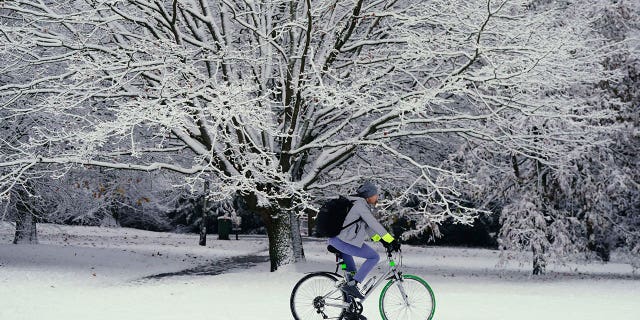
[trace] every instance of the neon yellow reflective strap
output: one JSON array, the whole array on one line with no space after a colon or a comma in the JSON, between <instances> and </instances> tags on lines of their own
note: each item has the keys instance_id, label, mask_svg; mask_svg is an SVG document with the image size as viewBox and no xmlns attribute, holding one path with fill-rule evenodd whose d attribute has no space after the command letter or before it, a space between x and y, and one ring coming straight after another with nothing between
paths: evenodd
<instances>
[{"instance_id":1,"label":"neon yellow reflective strap","mask_svg":"<svg viewBox=\"0 0 640 320\"><path fill-rule=\"evenodd\" d=\"M394 237L388 233L386 234L382 237L382 241L383 240L388 243L392 242L394 239Z\"/></svg>"},{"instance_id":2,"label":"neon yellow reflective strap","mask_svg":"<svg viewBox=\"0 0 640 320\"><path fill-rule=\"evenodd\" d=\"M379 236L381 235L375 234L372 238L373 241L376 242L380 241L383 238Z\"/></svg>"}]
</instances>

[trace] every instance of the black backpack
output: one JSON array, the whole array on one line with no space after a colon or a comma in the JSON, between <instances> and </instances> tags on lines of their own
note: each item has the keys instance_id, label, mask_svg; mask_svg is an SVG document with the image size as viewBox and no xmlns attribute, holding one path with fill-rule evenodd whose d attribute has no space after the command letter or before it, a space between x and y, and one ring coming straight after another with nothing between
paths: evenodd
<instances>
[{"instance_id":1,"label":"black backpack","mask_svg":"<svg viewBox=\"0 0 640 320\"><path fill-rule=\"evenodd\" d=\"M346 226L342 226L347 215L353 205L353 202L345 197L341 196L338 198L327 200L321 207L316 217L315 224L316 222L315 236L320 237L335 237L344 229L361 220L361 218L351 223Z\"/></svg>"}]
</instances>

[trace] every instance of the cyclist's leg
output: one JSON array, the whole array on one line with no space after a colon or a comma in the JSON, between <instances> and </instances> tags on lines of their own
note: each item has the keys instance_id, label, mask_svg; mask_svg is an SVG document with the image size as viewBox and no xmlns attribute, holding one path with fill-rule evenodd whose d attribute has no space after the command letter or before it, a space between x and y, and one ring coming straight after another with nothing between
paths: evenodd
<instances>
[{"instance_id":1,"label":"cyclist's leg","mask_svg":"<svg viewBox=\"0 0 640 320\"><path fill-rule=\"evenodd\" d=\"M373 268L379 262L380 258L377 252L366 244L361 247L357 247L353 245L347 243L343 241L336 237L329 239L330 244L343 253L343 258L346 256L350 256L353 262L353 256L365 258L366 260L353 278L360 283L365 279L367 275ZM346 259L344 263L347 263ZM355 270L355 263L354 268Z\"/></svg>"},{"instance_id":2,"label":"cyclist's leg","mask_svg":"<svg viewBox=\"0 0 640 320\"><path fill-rule=\"evenodd\" d=\"M343 252L342 254L342 258L344 261L346 265L346 270L352 273L352 275L356 273L357 272L357 268L354 260L352 256Z\"/></svg>"},{"instance_id":3,"label":"cyclist's leg","mask_svg":"<svg viewBox=\"0 0 640 320\"><path fill-rule=\"evenodd\" d=\"M357 272L357 268L354 260L352 255L346 253L338 247L345 243L336 237L332 237L334 238L329 238L327 242L338 250L342 253L342 258L346 265L346 270L352 274L352 275L356 273Z\"/></svg>"},{"instance_id":4,"label":"cyclist's leg","mask_svg":"<svg viewBox=\"0 0 640 320\"><path fill-rule=\"evenodd\" d=\"M360 251L361 255L358 256L366 259L354 277L357 282L362 283L371 270L376 266L380 259L379 255L376 251L366 244L363 245Z\"/></svg>"}]
</instances>

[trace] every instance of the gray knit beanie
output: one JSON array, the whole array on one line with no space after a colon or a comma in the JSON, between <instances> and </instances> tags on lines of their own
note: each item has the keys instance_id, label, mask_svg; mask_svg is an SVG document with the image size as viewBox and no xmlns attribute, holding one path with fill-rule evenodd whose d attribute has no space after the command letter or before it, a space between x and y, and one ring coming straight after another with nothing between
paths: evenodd
<instances>
[{"instance_id":1,"label":"gray knit beanie","mask_svg":"<svg viewBox=\"0 0 640 320\"><path fill-rule=\"evenodd\" d=\"M379 193L377 188L374 184L369 181L365 181L364 184L359 187L356 191L357 196L364 198L368 198Z\"/></svg>"}]
</instances>

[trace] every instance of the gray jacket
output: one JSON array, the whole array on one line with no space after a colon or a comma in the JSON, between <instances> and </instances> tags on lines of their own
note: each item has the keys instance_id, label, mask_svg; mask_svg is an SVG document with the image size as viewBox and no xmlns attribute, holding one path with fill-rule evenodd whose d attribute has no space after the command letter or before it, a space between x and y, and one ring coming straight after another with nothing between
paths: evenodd
<instances>
[{"instance_id":1,"label":"gray jacket","mask_svg":"<svg viewBox=\"0 0 640 320\"><path fill-rule=\"evenodd\" d=\"M373 215L373 207L368 204L364 198L348 196L348 199L355 202L347 215L343 224L345 226L361 218L363 219L342 230L337 237L341 240L357 247L362 247L366 238L371 238L375 241L379 241L382 237L388 242L394 239L387 231L377 220Z\"/></svg>"}]
</instances>

